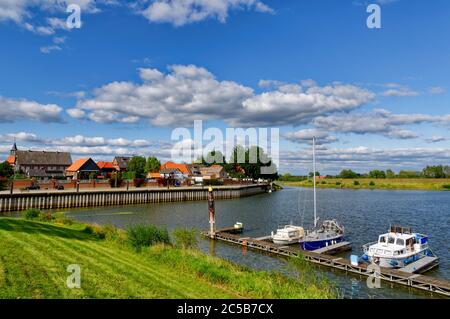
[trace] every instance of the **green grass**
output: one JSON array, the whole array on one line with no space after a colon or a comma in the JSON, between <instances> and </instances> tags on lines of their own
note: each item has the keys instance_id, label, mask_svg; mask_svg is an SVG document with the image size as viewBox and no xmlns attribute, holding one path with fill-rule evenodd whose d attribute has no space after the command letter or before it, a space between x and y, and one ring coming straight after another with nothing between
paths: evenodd
<instances>
[{"instance_id":1,"label":"green grass","mask_svg":"<svg viewBox=\"0 0 450 319\"><path fill-rule=\"evenodd\" d=\"M20 219L0 218L0 298L198 298L336 298L336 291L328 282L307 268L299 268L299 278L289 278L281 274L256 271L207 255L195 250L185 250L166 245L158 245L142 249L139 254L126 244L127 240L113 240L101 239L90 231L85 231L88 226L80 224L65 225ZM68 289L65 283L69 274L66 269L69 264L78 264L81 268L81 289Z\"/></svg>"},{"instance_id":2,"label":"green grass","mask_svg":"<svg viewBox=\"0 0 450 319\"><path fill-rule=\"evenodd\" d=\"M405 179L401 178L383 179L358 178L354 179L345 179L333 178L331 179L319 180L316 187L325 188L338 188L361 189L381 189L404 190L433 190L435 191L450 190L450 179L437 179L417 178ZM312 180L306 180L301 182L279 182L282 186L301 187L312 187L313 185ZM370 185L372 181L375 185ZM322 183L322 181L326 181L326 183Z\"/></svg>"}]
</instances>

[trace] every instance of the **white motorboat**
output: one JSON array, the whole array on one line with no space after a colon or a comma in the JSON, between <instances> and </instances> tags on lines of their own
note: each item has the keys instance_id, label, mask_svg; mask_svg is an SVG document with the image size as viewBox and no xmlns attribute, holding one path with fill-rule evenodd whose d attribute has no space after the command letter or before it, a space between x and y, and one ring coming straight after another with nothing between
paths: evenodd
<instances>
[{"instance_id":1,"label":"white motorboat","mask_svg":"<svg viewBox=\"0 0 450 319\"><path fill-rule=\"evenodd\" d=\"M271 235L272 241L276 244L285 245L296 244L294 243L299 243L302 238L304 237L305 233L303 227L291 225L287 225L283 228L279 228L274 235L273 231Z\"/></svg>"},{"instance_id":2,"label":"white motorboat","mask_svg":"<svg viewBox=\"0 0 450 319\"><path fill-rule=\"evenodd\" d=\"M362 257L363 260L379 265L380 267L395 268L402 268L418 260L427 256L434 257L433 253L429 247L428 242L428 236L421 234L412 232L410 228L391 226L389 232L379 236L378 242L370 243L363 246L364 254Z\"/></svg>"}]
</instances>

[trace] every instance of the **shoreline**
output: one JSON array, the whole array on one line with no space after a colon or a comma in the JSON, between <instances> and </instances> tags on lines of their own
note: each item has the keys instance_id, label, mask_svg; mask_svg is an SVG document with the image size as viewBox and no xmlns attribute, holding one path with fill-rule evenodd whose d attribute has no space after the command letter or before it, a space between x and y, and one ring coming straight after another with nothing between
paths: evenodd
<instances>
[{"instance_id":1,"label":"shoreline","mask_svg":"<svg viewBox=\"0 0 450 319\"><path fill-rule=\"evenodd\" d=\"M360 190L406 190L429 191L450 191L450 179L374 179L362 178L360 179L322 179L317 182L317 188L343 189ZM312 180L304 180L306 181L295 182L277 181L276 183L283 187L299 187L312 188L313 184Z\"/></svg>"}]
</instances>

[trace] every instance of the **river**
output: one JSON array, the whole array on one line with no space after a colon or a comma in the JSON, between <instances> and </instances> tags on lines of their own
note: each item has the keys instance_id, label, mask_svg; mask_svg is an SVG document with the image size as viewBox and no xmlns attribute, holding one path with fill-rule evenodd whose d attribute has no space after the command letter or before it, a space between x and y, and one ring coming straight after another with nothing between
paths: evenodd
<instances>
[{"instance_id":1,"label":"river","mask_svg":"<svg viewBox=\"0 0 450 319\"><path fill-rule=\"evenodd\" d=\"M352 254L362 255L361 246L366 243L376 241L379 234L386 232L391 224L410 226L416 231L430 235L430 247L440 258L441 266L427 274L441 278L450 279L450 253L448 240L450 221L450 192L415 191L318 189L318 214L321 220L335 218L345 226L347 240L351 241L353 245ZM217 228L232 226L236 221L243 222L245 230L244 235L255 237L267 235L278 227L292 222L309 228L312 224L313 216L312 189L298 188L287 188L282 191L233 200L216 200ZM208 229L207 202L185 202L82 209L69 209L67 215L84 222L103 224L110 223L123 229L132 224L145 223L166 227L170 230L176 227L193 227L199 229ZM398 286L392 288L390 284L382 282L380 289L367 289L366 277L361 277L336 270L320 267L321 272L335 282L343 297L348 298L422 298L439 297L429 293ZM244 251L239 247L228 244L202 239L199 246L206 252L251 267L264 270L278 270L289 274L290 270L289 264L285 259L249 250ZM348 257L351 253L342 255Z\"/></svg>"}]
</instances>

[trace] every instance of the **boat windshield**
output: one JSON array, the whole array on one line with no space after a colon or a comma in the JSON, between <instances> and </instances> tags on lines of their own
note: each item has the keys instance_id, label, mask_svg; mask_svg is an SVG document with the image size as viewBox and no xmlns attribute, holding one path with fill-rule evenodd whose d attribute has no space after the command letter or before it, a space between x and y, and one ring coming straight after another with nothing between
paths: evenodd
<instances>
[{"instance_id":1,"label":"boat windshield","mask_svg":"<svg viewBox=\"0 0 450 319\"><path fill-rule=\"evenodd\" d=\"M389 237L388 242L390 244L394 244L395 242L395 238L391 237Z\"/></svg>"},{"instance_id":2,"label":"boat windshield","mask_svg":"<svg viewBox=\"0 0 450 319\"><path fill-rule=\"evenodd\" d=\"M380 236L379 239L379 243L386 243L386 237L384 236Z\"/></svg>"},{"instance_id":3,"label":"boat windshield","mask_svg":"<svg viewBox=\"0 0 450 319\"><path fill-rule=\"evenodd\" d=\"M404 239L398 238L396 242L396 244L400 246L404 246L405 244L405 243Z\"/></svg>"}]
</instances>

